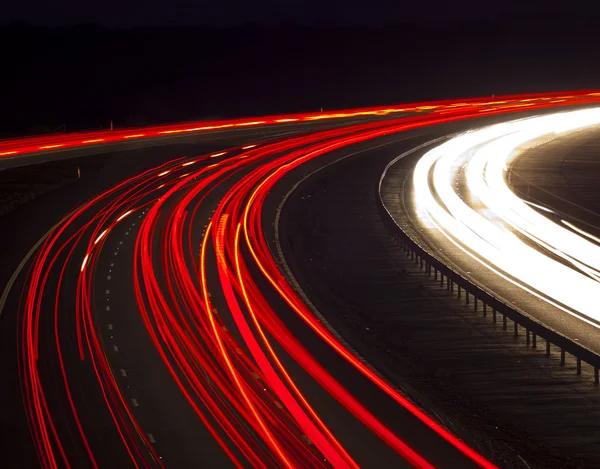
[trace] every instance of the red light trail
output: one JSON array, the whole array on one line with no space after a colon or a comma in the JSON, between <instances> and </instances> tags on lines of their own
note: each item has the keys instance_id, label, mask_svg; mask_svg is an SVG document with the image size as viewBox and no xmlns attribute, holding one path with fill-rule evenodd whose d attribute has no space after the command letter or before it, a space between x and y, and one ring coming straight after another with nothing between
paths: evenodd
<instances>
[{"instance_id":1,"label":"red light trail","mask_svg":"<svg viewBox=\"0 0 600 469\"><path fill-rule=\"evenodd\" d=\"M117 230L134 218L139 224L127 263L131 271L131 294L135 299L138 314L164 366L189 407L236 467L360 467L350 447L337 437L330 420L321 415L304 382L309 380L406 462L418 468L433 468L432 455L418 450L386 420L380 417L312 353L313 348L298 337L285 318L294 317L318 343L431 434L431 438L472 465L487 468L496 467L440 425L368 367L331 333L304 303L285 278L271 252L263 230L265 205L268 195L285 176L303 164L352 145L417 128L481 116L481 111L494 114L600 101L598 94L578 93L511 97L418 104L401 107L337 112L324 115L284 116L183 126L160 127L0 142L0 155L20 155L50 148L68 148L127 139L155 138L161 135L286 122L422 111L427 113L352 125L264 143L253 143L194 158L179 158L127 180L87 202L66 216L40 247L31 266L19 311L19 357L23 399L39 459L43 468L73 467L73 455L60 428L69 427L69 442L77 441L92 467L99 467L97 446L88 435L94 429L82 416L82 400L74 394L81 378L75 368L84 370L97 388L111 423L133 467L169 466L155 448L115 371L107 344L99 328L103 311L99 307L97 273ZM59 365L60 377L51 380L39 362L50 359ZM56 393L64 397L68 408L56 409ZM52 328L39 326L51 317ZM66 321L73 325L72 330L61 326Z\"/></svg>"},{"instance_id":2,"label":"red light trail","mask_svg":"<svg viewBox=\"0 0 600 469\"><path fill-rule=\"evenodd\" d=\"M179 124L117 130L96 131L75 133L45 135L37 137L20 138L0 141L0 157L14 157L43 152L72 149L101 144L116 143L130 140L151 139L176 135L243 128L249 128L267 125L275 125L316 121L381 116L419 112L442 112L481 106L485 107L510 105L514 108L528 106L531 101L554 103L563 103L573 99L597 100L599 93L595 90L576 91L526 95L514 95L498 97L491 101L487 98L470 98L459 100L444 100L419 103L408 103L402 105L305 114L243 118L239 119ZM480 112L491 112L486 109Z\"/></svg>"}]
</instances>

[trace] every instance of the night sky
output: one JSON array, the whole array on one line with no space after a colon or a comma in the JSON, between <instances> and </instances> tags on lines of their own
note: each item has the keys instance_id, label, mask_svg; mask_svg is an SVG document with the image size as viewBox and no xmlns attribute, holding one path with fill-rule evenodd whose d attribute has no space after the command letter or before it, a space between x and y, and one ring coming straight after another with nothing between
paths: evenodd
<instances>
[{"instance_id":1,"label":"night sky","mask_svg":"<svg viewBox=\"0 0 600 469\"><path fill-rule=\"evenodd\" d=\"M131 0L127 2L116 0L89 1L83 0L23 0L4 3L0 12L0 25L20 20L40 25L59 26L73 24L92 23L113 27L195 25L231 26L249 22L267 24L289 21L307 24L328 23L341 25L364 24L375 25L407 21L425 22L466 20L511 15L530 14L534 12L556 14L566 13L575 14L585 11L586 15L600 13L600 2L593 0L583 0L572 2L561 0L483 0L467 0L457 1L437 0L404 2L400 0L240 0Z\"/></svg>"}]
</instances>

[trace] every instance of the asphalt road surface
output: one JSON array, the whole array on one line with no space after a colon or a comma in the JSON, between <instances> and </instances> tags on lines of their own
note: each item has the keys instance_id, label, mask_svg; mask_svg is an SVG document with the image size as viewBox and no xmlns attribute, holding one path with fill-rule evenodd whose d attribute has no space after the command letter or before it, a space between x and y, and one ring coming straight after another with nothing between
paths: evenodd
<instances>
[{"instance_id":1,"label":"asphalt road surface","mask_svg":"<svg viewBox=\"0 0 600 469\"><path fill-rule=\"evenodd\" d=\"M307 172L365 152L405 147L408 139L422 144L430 139L422 133L427 126L481 115L470 108L337 123L311 123L287 128L255 129L232 135L226 132L190 141L101 155L88 164L82 160L82 182L5 220L38 233L58 222L23 267L2 310L7 373L20 376L20 385L4 388L5 402L23 402L23 410L15 404L3 448L11 467L31 467L37 458L43 467L191 467L197 465L271 467L494 467L490 462L431 418L351 350L320 313L309 306L299 287L289 284L275 233L280 202ZM27 236L15 230L4 246L33 246ZM514 111L510 104L493 104L494 112ZM17 348L7 339L17 331ZM32 448L24 443L31 432ZM22 424L25 412L29 426Z\"/></svg>"},{"instance_id":2,"label":"asphalt road surface","mask_svg":"<svg viewBox=\"0 0 600 469\"><path fill-rule=\"evenodd\" d=\"M461 234L446 226L426 207L421 194L424 184L419 184L411 169L401 165L392 166L385 179L382 192L394 207L395 214L402 225L432 252L475 283L480 285L508 304L597 353L599 349L598 327L592 291L595 287L593 241L576 231L578 219L565 215L567 226L562 220L559 213L551 213L544 202L531 206L515 197L513 202L520 205L514 211L510 208L511 196L508 188L497 197L494 191L498 188L490 172L491 164L485 166L484 179L492 189L487 193L482 192L474 171L468 174L471 167L478 164L464 158L454 162L446 179L447 185L441 185L442 162L433 167L421 176L435 187L431 201L434 211L440 202L460 221L456 225L460 231L472 220L473 224ZM565 140L576 146L593 130L584 133L574 132L566 136L546 135L531 140L530 146L520 150L520 167L528 167L528 179L535 179L534 173L548 182L544 197L560 200L548 173L543 169L553 165L545 162L546 152L556 155L556 148L563 148ZM478 246L489 242L494 247L487 253ZM503 237L500 233L512 233L518 241ZM436 156L426 148L419 155ZM492 148L483 147L481 154L494 152ZM586 180L579 184L583 187L594 187ZM540 155L537 159L529 160L531 152ZM580 245L584 245L579 254L573 254ZM499 177L503 178L503 168L499 166ZM593 298L590 302L586 300L587 293ZM595 215L587 211L588 219ZM473 134L464 138L473 138Z\"/></svg>"}]
</instances>

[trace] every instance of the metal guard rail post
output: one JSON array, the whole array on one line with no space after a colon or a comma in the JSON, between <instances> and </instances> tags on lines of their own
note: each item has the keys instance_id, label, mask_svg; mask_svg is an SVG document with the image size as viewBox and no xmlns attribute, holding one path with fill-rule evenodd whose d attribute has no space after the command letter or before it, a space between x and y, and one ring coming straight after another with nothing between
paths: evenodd
<instances>
[{"instance_id":1,"label":"metal guard rail post","mask_svg":"<svg viewBox=\"0 0 600 469\"><path fill-rule=\"evenodd\" d=\"M461 295L461 289L465 291L466 304L469 304L469 296L473 297L475 311L479 300L483 306L484 316L488 308L491 308L493 313L493 321L495 325L497 312L503 315L503 327L506 331L506 318L510 319L514 326L514 334L518 335L518 327L525 328L527 339L532 335L532 348L537 348L537 339L540 338L546 342L546 355L550 355L550 348L551 344L559 348L561 353L561 366L565 366L565 354L567 353L575 358L577 363L576 369L579 376L581 372L581 363L585 362L594 368L594 381L597 386L600 382L600 356L587 348L571 340L528 316L516 310L463 277L451 268L436 258L409 236L396 222L384 204L379 186L377 190L378 207L383 223L395 242L400 244L407 257L412 259L429 274L434 270L436 279L439 271L441 279L446 278L446 282L450 285L449 292L453 292L456 284L459 299ZM527 344L531 344L528 339Z\"/></svg>"}]
</instances>

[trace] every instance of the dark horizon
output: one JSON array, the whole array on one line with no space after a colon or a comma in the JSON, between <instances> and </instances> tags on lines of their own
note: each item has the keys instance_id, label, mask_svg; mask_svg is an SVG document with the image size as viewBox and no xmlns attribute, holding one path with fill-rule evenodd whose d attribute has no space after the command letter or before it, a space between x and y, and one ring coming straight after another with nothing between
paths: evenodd
<instances>
[{"instance_id":1,"label":"dark horizon","mask_svg":"<svg viewBox=\"0 0 600 469\"><path fill-rule=\"evenodd\" d=\"M595 15L567 17L548 14L433 25L410 23L382 26L307 26L296 22L267 26L248 24L234 27L194 26L115 29L96 25L41 27L18 21L0 27L0 40L5 46L3 67L15 73L2 75L0 86L10 91L4 99L4 112L0 120L0 138L51 132L57 130L91 130L109 127L111 120L117 128L205 119L313 111L394 104L421 100L593 88L597 86L600 64L589 59L595 55L600 17Z\"/></svg>"},{"instance_id":2,"label":"dark horizon","mask_svg":"<svg viewBox=\"0 0 600 469\"><path fill-rule=\"evenodd\" d=\"M171 22L149 21L131 22L118 20L114 22L104 21L102 17L80 18L62 21L53 21L52 17L39 18L23 15L12 17L0 15L0 28L23 26L40 29L66 29L82 27L92 27L111 30L152 29L200 29L223 30L245 28L249 27L263 29L286 27L311 28L341 28L387 29L406 25L454 27L462 25L497 25L528 23L534 27L539 24L561 23L567 26L571 23L600 23L600 3L593 5L591 14L589 9L584 11L578 8L559 10L554 9L525 8L515 11L501 9L485 14L478 15L466 14L437 14L401 16L386 16L374 21L367 17L348 18L332 15L322 15L309 18L289 16L266 18L245 17L232 22L222 22L189 18Z\"/></svg>"},{"instance_id":3,"label":"dark horizon","mask_svg":"<svg viewBox=\"0 0 600 469\"><path fill-rule=\"evenodd\" d=\"M343 26L380 26L392 23L455 23L465 21L492 21L508 17L551 15L558 17L582 16L589 17L600 12L600 4L591 0L586 0L571 4L558 0L535 0L492 2L482 2L470 0L450 4L442 0L432 0L426 3L413 2L406 4L391 0L372 0L367 3L356 0L288 0L284 2L269 0L259 0L249 3L242 0L222 0L218 2L202 2L194 4L184 0L171 0L167 9L162 2L154 0L145 1L133 0L126 2L108 0L100 6L71 0L62 0L60 6L39 0L31 0L6 4L0 14L0 25L18 21L24 21L32 24L56 27L83 24L96 24L109 27L222 26L237 26L248 23L256 23L264 26L282 23L297 23L309 26L328 24Z\"/></svg>"}]
</instances>

